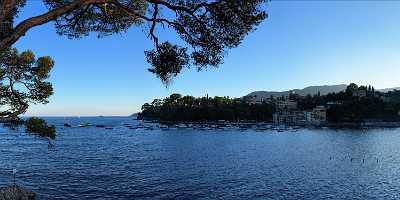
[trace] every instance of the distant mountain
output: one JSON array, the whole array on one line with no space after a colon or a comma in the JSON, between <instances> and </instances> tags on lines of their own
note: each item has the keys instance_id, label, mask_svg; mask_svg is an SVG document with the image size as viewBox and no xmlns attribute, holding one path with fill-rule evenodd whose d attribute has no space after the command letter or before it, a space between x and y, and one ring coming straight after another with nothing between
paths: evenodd
<instances>
[{"instance_id":1,"label":"distant mountain","mask_svg":"<svg viewBox=\"0 0 400 200\"><path fill-rule=\"evenodd\" d=\"M386 92L384 93L395 90L400 90L400 87L396 87L394 88L390 88L380 89L377 91L384 92Z\"/></svg>"},{"instance_id":2,"label":"distant mountain","mask_svg":"<svg viewBox=\"0 0 400 200\"><path fill-rule=\"evenodd\" d=\"M261 101L261 99L265 99L270 97L272 96L274 97L287 96L291 93L299 94L301 96L305 96L309 94L312 95L318 94L319 91L321 95L326 95L326 94L335 92L336 93L346 90L347 86L346 84L341 84L339 85L330 85L316 86L312 86L301 89L296 89L285 91L277 92L279 91L255 91L245 96L248 97L253 97L255 101ZM382 92L386 92L396 90L400 90L400 87L393 87L395 88L391 88L379 89L378 91Z\"/></svg>"},{"instance_id":3,"label":"distant mountain","mask_svg":"<svg viewBox=\"0 0 400 200\"><path fill-rule=\"evenodd\" d=\"M312 95L318 94L319 91L321 95L325 95L329 93L344 91L348 85L342 84L338 85L331 85L317 86L313 86L307 87L303 89L296 89L285 91L278 92L276 91L259 91L253 92L245 96L247 96L254 97L256 101L260 101L261 99L265 99L270 97L271 96L276 97L283 96L287 96L291 93L300 94L298 95L305 96L309 94Z\"/></svg>"}]
</instances>

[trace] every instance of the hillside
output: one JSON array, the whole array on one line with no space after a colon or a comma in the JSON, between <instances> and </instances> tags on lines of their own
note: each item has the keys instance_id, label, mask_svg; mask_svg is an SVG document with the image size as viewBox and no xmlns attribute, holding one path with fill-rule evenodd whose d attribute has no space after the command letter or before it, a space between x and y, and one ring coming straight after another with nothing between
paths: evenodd
<instances>
[{"instance_id":1,"label":"hillside","mask_svg":"<svg viewBox=\"0 0 400 200\"><path fill-rule=\"evenodd\" d=\"M258 100L268 98L271 96L277 97L280 96L288 96L291 92L298 94L302 96L305 96L309 94L314 95L320 92L321 95L325 95L329 93L344 91L346 89L347 85L343 84L339 85L333 85L315 86L311 86L301 89L296 89L285 91L278 92L276 91L259 91L253 92L245 96L250 96L255 97L257 101Z\"/></svg>"},{"instance_id":2,"label":"hillside","mask_svg":"<svg viewBox=\"0 0 400 200\"><path fill-rule=\"evenodd\" d=\"M246 95L246 97L250 96L256 98L253 100L257 101L271 97L287 96L291 93L300 94L298 95L305 96L309 94L312 95L318 94L319 91L321 95L326 95L326 94L335 92L335 93L346 90L347 85L345 84L341 84L339 85L331 85L315 86L311 86L301 89L296 89L285 91L277 92L279 91L256 91ZM400 90L400 87L393 87L395 88L391 88L379 89L378 91L382 92L386 92L394 90Z\"/></svg>"}]
</instances>

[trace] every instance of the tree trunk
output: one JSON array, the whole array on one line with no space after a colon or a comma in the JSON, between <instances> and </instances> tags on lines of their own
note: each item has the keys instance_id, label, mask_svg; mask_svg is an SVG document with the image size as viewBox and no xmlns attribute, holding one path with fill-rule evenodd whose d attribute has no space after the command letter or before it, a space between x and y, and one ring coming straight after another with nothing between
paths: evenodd
<instances>
[{"instance_id":1,"label":"tree trunk","mask_svg":"<svg viewBox=\"0 0 400 200\"><path fill-rule=\"evenodd\" d=\"M27 31L34 27L39 26L54 20L63 15L70 12L88 5L98 3L104 3L112 0L76 0L72 2L58 8L51 10L48 12L41 15L30 18L25 20L20 23L14 28L12 33L8 36L4 38L0 39L0 50L8 48L12 46L16 42L23 36L25 35Z\"/></svg>"}]
</instances>

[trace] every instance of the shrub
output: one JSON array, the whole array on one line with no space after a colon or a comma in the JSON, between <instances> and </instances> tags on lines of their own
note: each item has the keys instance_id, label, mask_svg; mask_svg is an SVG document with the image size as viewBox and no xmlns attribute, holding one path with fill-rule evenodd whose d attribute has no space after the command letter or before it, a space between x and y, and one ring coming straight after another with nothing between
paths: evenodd
<instances>
[{"instance_id":1,"label":"shrub","mask_svg":"<svg viewBox=\"0 0 400 200\"><path fill-rule=\"evenodd\" d=\"M26 128L27 132L37 135L41 137L47 137L53 139L55 139L56 135L56 131L55 126L51 126L47 124L45 120L35 117L33 117L26 120L25 125L26 123Z\"/></svg>"}]
</instances>

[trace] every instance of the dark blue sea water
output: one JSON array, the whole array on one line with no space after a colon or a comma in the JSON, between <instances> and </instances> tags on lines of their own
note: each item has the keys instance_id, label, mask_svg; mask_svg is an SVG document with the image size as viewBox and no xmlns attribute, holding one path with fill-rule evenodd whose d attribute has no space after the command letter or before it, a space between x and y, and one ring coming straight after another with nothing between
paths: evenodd
<instances>
[{"instance_id":1,"label":"dark blue sea water","mask_svg":"<svg viewBox=\"0 0 400 200\"><path fill-rule=\"evenodd\" d=\"M137 125L137 121L128 118L48 118L50 123L57 125L58 136L51 146L47 140L28 135L21 130L0 129L0 185L12 184L12 168L18 168L17 183L37 192L40 199L223 199L358 199L362 200L377 199L400 199L400 129L348 130L336 130L322 129L279 132L271 130L266 131L212 130L190 130L186 129L166 130L131 130L123 124ZM115 127L113 130L93 127L79 128L63 128L65 122L75 125L87 122Z\"/></svg>"}]
</instances>

